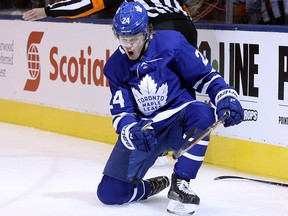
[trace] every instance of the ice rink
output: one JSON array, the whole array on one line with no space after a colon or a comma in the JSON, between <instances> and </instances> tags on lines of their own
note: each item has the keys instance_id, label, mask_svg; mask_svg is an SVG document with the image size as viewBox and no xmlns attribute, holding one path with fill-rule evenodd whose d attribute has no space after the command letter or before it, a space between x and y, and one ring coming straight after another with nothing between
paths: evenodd
<instances>
[{"instance_id":1,"label":"ice rink","mask_svg":"<svg viewBox=\"0 0 288 216\"><path fill-rule=\"evenodd\" d=\"M118 206L106 206L100 203L95 193L102 174L103 167L113 146L89 140L76 138L16 125L0 123L0 162L1 166L0 173L0 216L7 216L129 216L170 216L166 211L168 200L166 196L168 189L145 201ZM197 179L192 181L192 188L201 197L201 203L194 215L203 216L288 216L288 187L283 187L243 180L227 180L215 181L214 178L221 175L237 175L261 179L265 178L241 173L226 169L204 164L199 173ZM169 164L165 166L152 167L146 177L165 175L170 177L174 161L169 157ZM284 167L287 162L283 162Z\"/></svg>"}]
</instances>

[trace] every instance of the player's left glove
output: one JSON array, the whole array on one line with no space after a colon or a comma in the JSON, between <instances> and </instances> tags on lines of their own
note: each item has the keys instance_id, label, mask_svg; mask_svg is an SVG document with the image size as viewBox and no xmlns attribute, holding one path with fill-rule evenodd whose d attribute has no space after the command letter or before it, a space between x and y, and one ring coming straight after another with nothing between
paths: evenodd
<instances>
[{"instance_id":1,"label":"player's left glove","mask_svg":"<svg viewBox=\"0 0 288 216\"><path fill-rule=\"evenodd\" d=\"M228 88L230 89L225 89L218 92L215 98L215 103L217 107L216 112L218 116L218 118L220 118L224 115L227 110L230 111L230 115L228 119L224 122L224 127L227 127L239 124L243 119L244 117L244 111L239 101L239 97L237 93L234 89Z\"/></svg>"}]
</instances>

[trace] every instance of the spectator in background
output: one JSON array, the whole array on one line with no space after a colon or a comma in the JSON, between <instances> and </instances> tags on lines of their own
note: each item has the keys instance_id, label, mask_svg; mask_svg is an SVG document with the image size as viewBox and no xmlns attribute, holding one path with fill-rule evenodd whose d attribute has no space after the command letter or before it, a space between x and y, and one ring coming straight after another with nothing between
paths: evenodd
<instances>
[{"instance_id":1,"label":"spectator in background","mask_svg":"<svg viewBox=\"0 0 288 216\"><path fill-rule=\"evenodd\" d=\"M259 24L261 21L262 20L261 11L262 0L246 0L246 19L248 24Z\"/></svg>"},{"instance_id":2,"label":"spectator in background","mask_svg":"<svg viewBox=\"0 0 288 216\"><path fill-rule=\"evenodd\" d=\"M262 18L261 13L262 0L235 0L233 1L234 7L234 23L242 23L253 24L257 24L261 23Z\"/></svg>"},{"instance_id":3,"label":"spectator in background","mask_svg":"<svg viewBox=\"0 0 288 216\"><path fill-rule=\"evenodd\" d=\"M235 6L234 11L234 23L260 24L283 25L288 25L288 0L234 0L233 2Z\"/></svg>"},{"instance_id":4,"label":"spectator in background","mask_svg":"<svg viewBox=\"0 0 288 216\"><path fill-rule=\"evenodd\" d=\"M265 24L280 25L288 25L288 0L262 0L262 13L263 21Z\"/></svg>"}]
</instances>

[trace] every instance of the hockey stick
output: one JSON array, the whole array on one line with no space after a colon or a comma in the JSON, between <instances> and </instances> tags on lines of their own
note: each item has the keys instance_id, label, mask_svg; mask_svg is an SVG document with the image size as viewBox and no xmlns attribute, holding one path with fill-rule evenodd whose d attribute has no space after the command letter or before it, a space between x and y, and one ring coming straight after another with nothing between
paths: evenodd
<instances>
[{"instance_id":1,"label":"hockey stick","mask_svg":"<svg viewBox=\"0 0 288 216\"><path fill-rule=\"evenodd\" d=\"M229 118L230 114L229 110L228 112L227 110L224 115L219 119L200 134L199 135L199 136L195 138L190 142L186 145L184 147L184 145L177 151L172 154L173 159L177 159L183 154L189 150L194 146L201 140L212 132L216 127L225 122L225 120ZM186 142L190 138L191 138L192 134L190 137L187 136L184 141ZM194 132L195 134L195 129ZM188 139L186 138L188 137Z\"/></svg>"},{"instance_id":2,"label":"hockey stick","mask_svg":"<svg viewBox=\"0 0 288 216\"><path fill-rule=\"evenodd\" d=\"M233 179L237 179L246 180L258 182L268 184L275 185L279 186L288 187L288 184L284 183L277 182L265 180L261 180L257 179L249 178L238 176L221 176L217 177L213 180L218 180Z\"/></svg>"}]
</instances>

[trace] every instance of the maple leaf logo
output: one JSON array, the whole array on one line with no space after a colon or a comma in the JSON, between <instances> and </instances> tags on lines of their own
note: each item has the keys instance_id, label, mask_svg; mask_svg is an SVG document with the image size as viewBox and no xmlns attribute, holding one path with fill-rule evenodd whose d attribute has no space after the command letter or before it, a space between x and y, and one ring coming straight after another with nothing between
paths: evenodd
<instances>
[{"instance_id":1,"label":"maple leaf logo","mask_svg":"<svg viewBox=\"0 0 288 216\"><path fill-rule=\"evenodd\" d=\"M168 92L168 87L167 83L163 84L157 89L157 85L151 77L147 74L140 82L139 87L140 91L139 91L133 87L132 88L132 92L137 103L139 109L144 115L148 116L152 114L152 113L160 108L166 104Z\"/></svg>"},{"instance_id":2,"label":"maple leaf logo","mask_svg":"<svg viewBox=\"0 0 288 216\"><path fill-rule=\"evenodd\" d=\"M136 11L141 13L142 12L142 8L138 5L136 6L135 7Z\"/></svg>"}]
</instances>

